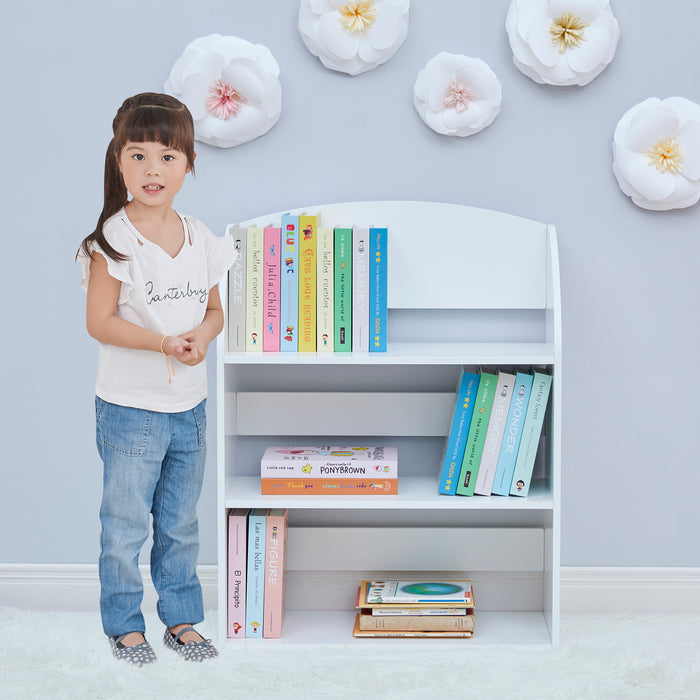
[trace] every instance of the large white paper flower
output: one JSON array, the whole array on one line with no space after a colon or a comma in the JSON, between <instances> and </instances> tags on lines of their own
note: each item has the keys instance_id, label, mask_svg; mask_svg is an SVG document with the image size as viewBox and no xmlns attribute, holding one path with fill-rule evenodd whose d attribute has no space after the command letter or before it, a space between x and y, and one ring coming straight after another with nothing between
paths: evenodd
<instances>
[{"instance_id":1,"label":"large white paper flower","mask_svg":"<svg viewBox=\"0 0 700 700\"><path fill-rule=\"evenodd\" d=\"M651 97L636 105L626 112L617 124L613 140L613 170L621 189L640 207L655 210L666 210L691 206L700 200L700 105L681 97L673 97L663 100Z\"/></svg>"},{"instance_id":2,"label":"large white paper flower","mask_svg":"<svg viewBox=\"0 0 700 700\"><path fill-rule=\"evenodd\" d=\"M414 104L423 121L437 133L464 137L478 132L491 124L500 111L502 91L500 82L489 66L482 59L442 52L429 61L424 68L419 71L414 87Z\"/></svg>"},{"instance_id":3,"label":"large white paper flower","mask_svg":"<svg viewBox=\"0 0 700 700\"><path fill-rule=\"evenodd\" d=\"M265 46L252 43L234 36L212 34L196 39L187 45L182 55L176 62L165 85L165 92L176 97L186 104L193 116L196 140L216 146L223 147L235 146L265 134L278 120L281 110L281 86L279 80L279 66L269 50Z\"/></svg>"},{"instance_id":4,"label":"large white paper flower","mask_svg":"<svg viewBox=\"0 0 700 700\"><path fill-rule=\"evenodd\" d=\"M506 25L515 64L522 72L536 82L559 86L586 85L604 70L614 56L619 38L619 26L608 0L512 0L507 13Z\"/></svg>"},{"instance_id":5,"label":"large white paper flower","mask_svg":"<svg viewBox=\"0 0 700 700\"><path fill-rule=\"evenodd\" d=\"M387 61L399 49L407 35L410 0L301 0L298 19L298 29L306 46L312 54L318 57L326 68L354 75L370 70Z\"/></svg>"}]
</instances>

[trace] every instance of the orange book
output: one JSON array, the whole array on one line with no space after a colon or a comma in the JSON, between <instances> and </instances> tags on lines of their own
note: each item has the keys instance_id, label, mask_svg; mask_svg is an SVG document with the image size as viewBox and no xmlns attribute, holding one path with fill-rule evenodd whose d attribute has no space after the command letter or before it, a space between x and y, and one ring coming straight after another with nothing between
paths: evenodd
<instances>
[{"instance_id":1,"label":"orange book","mask_svg":"<svg viewBox=\"0 0 700 700\"><path fill-rule=\"evenodd\" d=\"M348 478L262 478L261 483L261 494L266 495L300 495L353 496L394 495L398 493L398 479Z\"/></svg>"}]
</instances>

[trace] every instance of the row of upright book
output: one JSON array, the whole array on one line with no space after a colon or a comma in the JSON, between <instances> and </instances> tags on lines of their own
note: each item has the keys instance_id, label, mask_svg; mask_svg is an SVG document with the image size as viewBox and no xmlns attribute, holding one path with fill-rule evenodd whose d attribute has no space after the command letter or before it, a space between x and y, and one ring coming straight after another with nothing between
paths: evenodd
<instances>
[{"instance_id":1,"label":"row of upright book","mask_svg":"<svg viewBox=\"0 0 700 700\"><path fill-rule=\"evenodd\" d=\"M251 509L239 508L230 510L228 514L228 563L227 608L227 637L232 638L277 638L281 636L285 613L285 594L288 515L287 509L273 509L261 508Z\"/></svg>"},{"instance_id":2,"label":"row of upright book","mask_svg":"<svg viewBox=\"0 0 700 700\"><path fill-rule=\"evenodd\" d=\"M317 215L284 214L280 226L229 226L227 234L233 236L239 257L230 270L228 281L228 351L236 352L385 352L387 341L387 227L320 226Z\"/></svg>"},{"instance_id":3,"label":"row of upright book","mask_svg":"<svg viewBox=\"0 0 700 700\"><path fill-rule=\"evenodd\" d=\"M443 450L438 489L440 494L470 496L479 495L528 496L552 383L551 373L541 369L503 369L471 371L461 367L450 428Z\"/></svg>"}]
</instances>

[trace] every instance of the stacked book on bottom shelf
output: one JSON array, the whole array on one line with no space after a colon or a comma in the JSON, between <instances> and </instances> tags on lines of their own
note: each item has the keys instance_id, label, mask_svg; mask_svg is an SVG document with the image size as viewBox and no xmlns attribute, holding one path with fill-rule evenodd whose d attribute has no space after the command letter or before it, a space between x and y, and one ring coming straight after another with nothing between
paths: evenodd
<instances>
[{"instance_id":1,"label":"stacked book on bottom shelf","mask_svg":"<svg viewBox=\"0 0 700 700\"><path fill-rule=\"evenodd\" d=\"M471 638L474 633L474 602L471 582L467 580L404 580L362 581L358 593L356 607L359 611L356 615L353 633L354 637L452 637Z\"/></svg>"}]
</instances>

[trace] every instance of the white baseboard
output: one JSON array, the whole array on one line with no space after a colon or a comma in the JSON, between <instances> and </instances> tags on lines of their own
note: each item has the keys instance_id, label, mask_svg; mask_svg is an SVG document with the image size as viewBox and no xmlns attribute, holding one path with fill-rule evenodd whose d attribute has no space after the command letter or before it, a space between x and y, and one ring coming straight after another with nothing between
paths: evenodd
<instances>
[{"instance_id":1,"label":"white baseboard","mask_svg":"<svg viewBox=\"0 0 700 700\"><path fill-rule=\"evenodd\" d=\"M594 567L563 567L561 571L561 614L644 614L700 613L700 568ZM34 564L0 564L0 605L40 610L57 610L96 611L99 606L99 584L96 565ZM215 609L217 605L217 568L214 564L197 567L204 595L205 610ZM142 569L144 581L144 609L154 609L156 598L148 569L146 565Z\"/></svg>"}]
</instances>

